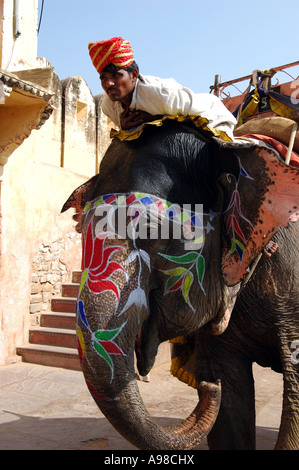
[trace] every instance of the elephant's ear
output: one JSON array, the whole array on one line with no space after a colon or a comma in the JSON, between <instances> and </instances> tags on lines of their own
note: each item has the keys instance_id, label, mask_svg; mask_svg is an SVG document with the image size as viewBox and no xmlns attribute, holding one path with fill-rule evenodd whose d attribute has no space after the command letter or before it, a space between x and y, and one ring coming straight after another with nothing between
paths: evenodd
<instances>
[{"instance_id":1,"label":"elephant's ear","mask_svg":"<svg viewBox=\"0 0 299 470\"><path fill-rule=\"evenodd\" d=\"M242 280L249 265L262 250L277 231L280 225L285 226L299 219L299 171L293 167L287 166L273 151L263 148L254 147L250 149L237 150L238 159L240 164L238 176L228 173L221 175L220 184L224 189L225 201L223 217L226 234L223 238L224 242L224 247L222 255L222 271L226 284L230 286L234 285Z\"/></svg>"},{"instance_id":2,"label":"elephant's ear","mask_svg":"<svg viewBox=\"0 0 299 470\"><path fill-rule=\"evenodd\" d=\"M87 201L89 200L88 197L98 178L98 174L97 174L74 190L62 207L61 212L65 212L67 210L71 208L75 208L78 212L83 210Z\"/></svg>"},{"instance_id":3,"label":"elephant's ear","mask_svg":"<svg viewBox=\"0 0 299 470\"><path fill-rule=\"evenodd\" d=\"M80 222L82 213L85 206L89 199L93 189L98 179L99 174L97 174L74 190L62 207L61 212L62 213L66 211L71 208L74 208L76 212L73 216L73 219L79 223L76 225L76 229L80 234L81 230L81 226Z\"/></svg>"}]
</instances>

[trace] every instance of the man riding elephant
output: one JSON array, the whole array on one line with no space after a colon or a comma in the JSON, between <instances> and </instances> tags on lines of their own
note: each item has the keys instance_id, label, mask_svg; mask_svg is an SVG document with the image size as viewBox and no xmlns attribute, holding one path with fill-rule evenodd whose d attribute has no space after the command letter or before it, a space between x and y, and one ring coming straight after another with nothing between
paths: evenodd
<instances>
[{"instance_id":1,"label":"man riding elephant","mask_svg":"<svg viewBox=\"0 0 299 470\"><path fill-rule=\"evenodd\" d=\"M103 112L113 121L115 125L125 130L131 129L141 124L155 120L157 116L181 116L192 115L206 118L208 127L213 130L214 135L225 140L233 140L233 130L236 124L235 118L215 95L204 93L197 94L177 82L172 78L166 79L150 76L140 75L138 66L134 60L134 54L129 41L117 37L104 41L100 41L88 44L89 53L94 66L99 74L102 86L106 94L102 103Z\"/></svg>"}]
</instances>

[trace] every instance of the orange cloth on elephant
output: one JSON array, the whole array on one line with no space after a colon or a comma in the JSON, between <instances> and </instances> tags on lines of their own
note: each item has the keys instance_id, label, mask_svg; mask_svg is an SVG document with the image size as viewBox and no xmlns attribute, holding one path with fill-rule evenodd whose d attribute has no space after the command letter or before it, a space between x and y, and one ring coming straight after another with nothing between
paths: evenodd
<instances>
[{"instance_id":1,"label":"orange cloth on elephant","mask_svg":"<svg viewBox=\"0 0 299 470\"><path fill-rule=\"evenodd\" d=\"M88 47L90 56L93 64L98 72L99 73L109 64L111 63L120 68L125 68L132 64L134 60L134 55L133 50L128 40L124 40L123 38L119 37L115 37L108 40L89 43Z\"/></svg>"}]
</instances>

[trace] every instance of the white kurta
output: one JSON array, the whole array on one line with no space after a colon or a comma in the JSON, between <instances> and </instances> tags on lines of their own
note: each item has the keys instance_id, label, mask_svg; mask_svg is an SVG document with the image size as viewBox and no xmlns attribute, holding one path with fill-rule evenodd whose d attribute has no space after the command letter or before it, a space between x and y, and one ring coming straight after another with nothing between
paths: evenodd
<instances>
[{"instance_id":1,"label":"white kurta","mask_svg":"<svg viewBox=\"0 0 299 470\"><path fill-rule=\"evenodd\" d=\"M138 79L134 90L130 109L135 110L142 110L154 115L168 115L173 116L177 115L181 116L190 115L201 116L208 119L210 127L225 131L230 138L233 139L233 130L237 122L233 115L227 109L218 97L212 94L206 93L195 93L189 89L181 85L172 78L166 79L150 76L142 76ZM107 95L105 95L102 102L102 108L104 113L120 128L120 116L123 111L121 103L111 101Z\"/></svg>"}]
</instances>

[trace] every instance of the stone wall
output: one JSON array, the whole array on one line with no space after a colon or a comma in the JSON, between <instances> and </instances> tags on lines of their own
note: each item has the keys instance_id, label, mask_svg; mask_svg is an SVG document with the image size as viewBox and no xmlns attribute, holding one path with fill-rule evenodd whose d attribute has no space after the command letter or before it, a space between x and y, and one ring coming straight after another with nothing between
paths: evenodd
<instances>
[{"instance_id":1,"label":"stone wall","mask_svg":"<svg viewBox=\"0 0 299 470\"><path fill-rule=\"evenodd\" d=\"M56 296L60 296L61 292L62 284L71 281L71 271L69 261L73 254L73 250L81 252L81 235L75 232L71 232L50 244L40 243L38 250L33 257L31 283L31 294L29 310L30 312L30 325L34 326L39 324L39 315L44 311L49 311L51 308L51 299Z\"/></svg>"},{"instance_id":2,"label":"stone wall","mask_svg":"<svg viewBox=\"0 0 299 470\"><path fill-rule=\"evenodd\" d=\"M75 172L92 176L98 171L97 150L96 113L95 100L88 86L82 77L70 77L61 81L63 98L62 102L63 120L62 146L61 165L62 166Z\"/></svg>"}]
</instances>

